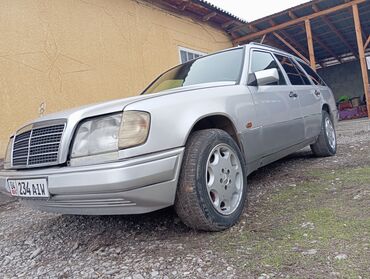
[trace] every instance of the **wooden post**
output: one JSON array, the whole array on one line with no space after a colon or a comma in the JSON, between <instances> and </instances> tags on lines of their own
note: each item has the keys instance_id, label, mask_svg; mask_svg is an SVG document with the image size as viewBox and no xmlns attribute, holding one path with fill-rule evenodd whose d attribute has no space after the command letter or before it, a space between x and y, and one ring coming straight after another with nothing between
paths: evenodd
<instances>
[{"instance_id":1,"label":"wooden post","mask_svg":"<svg viewBox=\"0 0 370 279\"><path fill-rule=\"evenodd\" d=\"M316 65L314 49L312 37L312 33L310 21L308 18L306 21L305 19L305 24L306 30L307 40L309 52L310 62L312 68L316 70Z\"/></svg>"},{"instance_id":2,"label":"wooden post","mask_svg":"<svg viewBox=\"0 0 370 279\"><path fill-rule=\"evenodd\" d=\"M370 119L370 104L369 85L368 72L366 59L365 55L364 46L362 35L361 25L360 20L358 6L359 5L355 4L352 7L355 26L356 35L357 39L357 43L359 52L359 56L361 67L363 81L364 91L367 103L368 116Z\"/></svg>"}]
</instances>

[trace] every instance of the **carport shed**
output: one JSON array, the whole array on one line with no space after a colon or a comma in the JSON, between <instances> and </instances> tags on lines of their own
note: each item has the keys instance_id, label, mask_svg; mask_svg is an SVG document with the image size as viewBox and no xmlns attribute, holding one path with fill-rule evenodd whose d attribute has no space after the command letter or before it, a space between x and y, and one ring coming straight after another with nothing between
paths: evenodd
<instances>
[{"instance_id":1,"label":"carport shed","mask_svg":"<svg viewBox=\"0 0 370 279\"><path fill-rule=\"evenodd\" d=\"M342 95L348 95L352 97L359 97L365 95L367 103L367 111L370 111L369 71L367 65L366 56L370 56L370 1L364 0L314 0L267 17L232 28L228 28L227 32L233 36L235 45L248 43L253 41L266 43L296 54L307 62L322 75L326 78L329 84L333 89L337 99Z\"/></svg>"}]
</instances>

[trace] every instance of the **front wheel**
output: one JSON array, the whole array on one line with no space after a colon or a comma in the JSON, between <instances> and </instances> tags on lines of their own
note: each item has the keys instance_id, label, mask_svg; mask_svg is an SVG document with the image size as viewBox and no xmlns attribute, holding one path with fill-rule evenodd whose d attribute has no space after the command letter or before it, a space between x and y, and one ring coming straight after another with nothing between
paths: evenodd
<instances>
[{"instance_id":1,"label":"front wheel","mask_svg":"<svg viewBox=\"0 0 370 279\"><path fill-rule=\"evenodd\" d=\"M311 149L314 155L318 157L322 157L333 156L336 154L337 146L336 134L333 122L328 112L324 111L322 113L322 123L320 135L315 143L311 145Z\"/></svg>"},{"instance_id":2,"label":"front wheel","mask_svg":"<svg viewBox=\"0 0 370 279\"><path fill-rule=\"evenodd\" d=\"M186 146L175 203L175 210L182 221L188 226L197 230L212 231L220 231L228 228L235 224L239 219L242 213L245 203L247 190L245 161L238 146L229 134L221 130L215 129L209 129L207 130L197 131L191 134Z\"/></svg>"}]
</instances>

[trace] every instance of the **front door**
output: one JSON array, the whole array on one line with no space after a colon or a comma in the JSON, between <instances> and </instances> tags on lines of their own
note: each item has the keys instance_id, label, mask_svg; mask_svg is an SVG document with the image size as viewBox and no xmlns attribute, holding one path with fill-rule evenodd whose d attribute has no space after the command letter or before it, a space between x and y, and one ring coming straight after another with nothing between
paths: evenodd
<instances>
[{"instance_id":1,"label":"front door","mask_svg":"<svg viewBox=\"0 0 370 279\"><path fill-rule=\"evenodd\" d=\"M263 147L262 156L266 156L280 151L301 142L304 136L303 123L303 119L300 112L300 104L293 87L287 82L282 70L271 53L258 50L253 50L251 56L250 73L273 68L277 69L279 73L279 81L273 84L261 86L249 86L249 90L251 91L256 108L257 119L262 128L260 140Z\"/></svg>"}]
</instances>

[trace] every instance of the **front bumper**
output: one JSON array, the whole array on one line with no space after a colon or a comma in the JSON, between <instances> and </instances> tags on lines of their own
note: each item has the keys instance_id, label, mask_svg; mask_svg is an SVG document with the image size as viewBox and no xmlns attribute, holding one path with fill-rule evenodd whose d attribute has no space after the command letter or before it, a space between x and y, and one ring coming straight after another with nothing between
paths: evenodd
<instances>
[{"instance_id":1,"label":"front bumper","mask_svg":"<svg viewBox=\"0 0 370 279\"><path fill-rule=\"evenodd\" d=\"M50 199L19 199L24 203L39 210L65 214L88 215L105 215L138 214L153 211L173 205L176 191L183 153L183 147L171 150L112 163L79 167L63 167L10 171L4 170L0 172L0 191L10 196L7 184L7 179L47 178L50 195Z\"/></svg>"}]
</instances>

